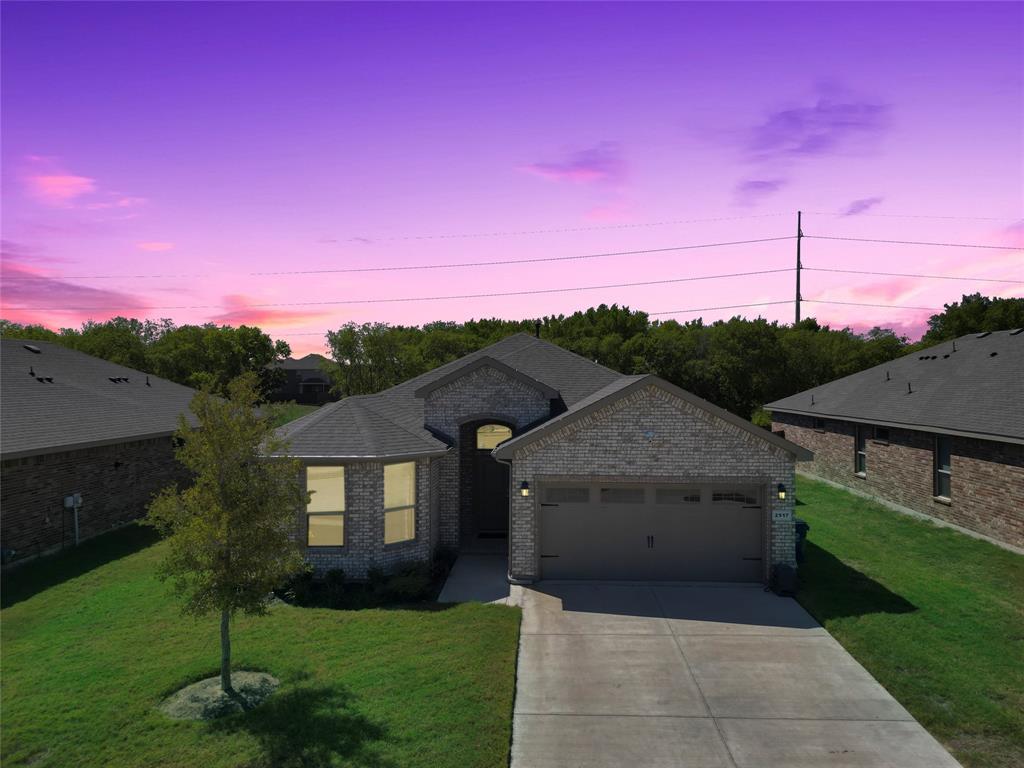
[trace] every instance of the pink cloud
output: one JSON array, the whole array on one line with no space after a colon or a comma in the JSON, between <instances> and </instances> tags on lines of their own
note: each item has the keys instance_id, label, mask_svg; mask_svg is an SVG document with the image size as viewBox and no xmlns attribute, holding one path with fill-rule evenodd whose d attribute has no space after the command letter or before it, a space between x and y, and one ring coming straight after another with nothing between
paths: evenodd
<instances>
[{"instance_id":1,"label":"pink cloud","mask_svg":"<svg viewBox=\"0 0 1024 768\"><path fill-rule=\"evenodd\" d=\"M914 278L894 278L861 285L854 285L849 288L849 295L855 300L870 302L896 302L907 299L920 290L921 284L919 280Z\"/></svg>"},{"instance_id":2,"label":"pink cloud","mask_svg":"<svg viewBox=\"0 0 1024 768\"><path fill-rule=\"evenodd\" d=\"M162 252L171 250L175 247L174 243L159 241L148 241L146 242L140 242L136 243L136 247L143 251L156 252Z\"/></svg>"},{"instance_id":3,"label":"pink cloud","mask_svg":"<svg viewBox=\"0 0 1024 768\"><path fill-rule=\"evenodd\" d=\"M590 221L602 223L619 223L632 221L634 218L632 207L627 203L621 202L613 202L611 203L598 205L593 207L584 213L584 218Z\"/></svg>"},{"instance_id":4,"label":"pink cloud","mask_svg":"<svg viewBox=\"0 0 1024 768\"><path fill-rule=\"evenodd\" d=\"M67 205L80 196L94 192L96 188L95 182L92 178L65 173L61 174L37 174L25 176L25 181L28 187L29 194L36 199L48 205L62 206Z\"/></svg>"},{"instance_id":5,"label":"pink cloud","mask_svg":"<svg viewBox=\"0 0 1024 768\"><path fill-rule=\"evenodd\" d=\"M234 325L255 325L272 327L314 320L327 316L329 312L325 310L284 309L259 305L265 303L240 294L223 296L223 302L227 311L212 317L211 320L219 324Z\"/></svg>"},{"instance_id":6,"label":"pink cloud","mask_svg":"<svg viewBox=\"0 0 1024 768\"><path fill-rule=\"evenodd\" d=\"M594 147L572 153L562 161L548 162L536 162L523 166L524 170L552 180L586 184L601 183L617 183L623 181L627 172L619 144L612 142L602 142Z\"/></svg>"},{"instance_id":7,"label":"pink cloud","mask_svg":"<svg viewBox=\"0 0 1024 768\"><path fill-rule=\"evenodd\" d=\"M0 280L3 284L0 311L5 319L25 323L38 323L51 327L67 324L69 319L84 320L94 318L104 318L145 310L146 303L137 297L120 291L96 288L76 284L47 273L32 263L46 260L7 241L0 256ZM89 307L90 309L63 309L63 307ZM109 311L102 307L112 307Z\"/></svg>"}]
</instances>

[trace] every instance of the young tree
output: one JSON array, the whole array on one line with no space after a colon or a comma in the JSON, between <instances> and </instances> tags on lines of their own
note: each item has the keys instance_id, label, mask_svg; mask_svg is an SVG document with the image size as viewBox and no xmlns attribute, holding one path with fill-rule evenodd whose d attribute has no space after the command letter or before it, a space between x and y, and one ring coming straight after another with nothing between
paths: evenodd
<instances>
[{"instance_id":1,"label":"young tree","mask_svg":"<svg viewBox=\"0 0 1024 768\"><path fill-rule=\"evenodd\" d=\"M269 417L258 414L258 375L248 372L229 383L227 400L201 390L190 404L198 424L192 429L182 416L177 436L181 439L176 458L194 474L193 484L182 491L173 486L161 492L150 505L147 521L168 536L169 552L160 567L161 578L172 580L177 593L184 598L183 612L193 615L221 614L221 685L225 692L232 692L229 626L232 615L239 611L257 615L265 613L269 591L303 566L300 551L292 537L296 511L308 502L308 494L302 490L299 462L286 458L267 459L268 455L285 453L286 445L275 437Z\"/></svg>"}]
</instances>

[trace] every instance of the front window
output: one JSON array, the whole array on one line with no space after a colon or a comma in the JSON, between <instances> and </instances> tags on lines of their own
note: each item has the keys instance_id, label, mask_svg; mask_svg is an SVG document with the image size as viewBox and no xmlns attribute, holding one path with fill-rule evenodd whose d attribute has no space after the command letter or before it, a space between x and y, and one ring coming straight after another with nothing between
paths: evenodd
<instances>
[{"instance_id":1,"label":"front window","mask_svg":"<svg viewBox=\"0 0 1024 768\"><path fill-rule=\"evenodd\" d=\"M512 431L509 427L498 424L487 424L478 428L476 432L476 448L489 450L494 449L498 445L512 437Z\"/></svg>"},{"instance_id":2,"label":"front window","mask_svg":"<svg viewBox=\"0 0 1024 768\"><path fill-rule=\"evenodd\" d=\"M384 465L385 544L392 544L411 540L415 538L415 528L416 466L414 462Z\"/></svg>"},{"instance_id":3,"label":"front window","mask_svg":"<svg viewBox=\"0 0 1024 768\"><path fill-rule=\"evenodd\" d=\"M307 490L312 494L307 507L307 546L344 546L345 479L343 466L309 466L307 470Z\"/></svg>"},{"instance_id":4,"label":"front window","mask_svg":"<svg viewBox=\"0 0 1024 768\"><path fill-rule=\"evenodd\" d=\"M936 436L934 453L935 475L935 495L947 499L951 498L951 438L947 436Z\"/></svg>"},{"instance_id":5,"label":"front window","mask_svg":"<svg viewBox=\"0 0 1024 768\"><path fill-rule=\"evenodd\" d=\"M857 426L855 437L855 472L860 475L866 475L866 427L861 426Z\"/></svg>"}]
</instances>

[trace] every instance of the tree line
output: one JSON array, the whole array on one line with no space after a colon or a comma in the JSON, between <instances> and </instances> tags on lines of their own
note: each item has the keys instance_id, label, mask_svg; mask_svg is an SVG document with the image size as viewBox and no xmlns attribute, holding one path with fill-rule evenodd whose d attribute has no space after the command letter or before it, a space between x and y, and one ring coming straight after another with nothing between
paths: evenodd
<instances>
[{"instance_id":1,"label":"tree line","mask_svg":"<svg viewBox=\"0 0 1024 768\"><path fill-rule=\"evenodd\" d=\"M832 328L811 318L794 325L739 317L717 322L652 320L646 313L617 305L603 305L571 314L520 320L485 319L463 322L436 322L418 326L349 323L325 334L333 360L324 366L338 396L375 393L518 332L534 333L538 321L542 338L625 374L654 373L734 413L763 423L762 404L967 333L1024 327L1024 298L989 298L972 293L931 317L924 337L915 343L887 328L874 328L865 333ZM52 330L0 320L0 335L52 341L187 385L225 393L228 381L247 371L259 373L264 394L278 384L280 372L267 367L291 354L288 344L250 326L175 325L168 320L154 321L119 317L102 323L90 322L77 329Z\"/></svg>"},{"instance_id":2,"label":"tree line","mask_svg":"<svg viewBox=\"0 0 1024 768\"><path fill-rule=\"evenodd\" d=\"M243 373L257 373L264 394L279 385L283 373L269 366L291 355L289 344L280 340L274 340L259 328L248 326L187 325L177 326L167 318L158 321L116 317L104 322L87 321L79 329L63 328L55 332L40 325L24 325L0 319L0 336L4 337L53 342L128 367L198 389L207 389L218 394L226 394L228 383Z\"/></svg>"}]
</instances>

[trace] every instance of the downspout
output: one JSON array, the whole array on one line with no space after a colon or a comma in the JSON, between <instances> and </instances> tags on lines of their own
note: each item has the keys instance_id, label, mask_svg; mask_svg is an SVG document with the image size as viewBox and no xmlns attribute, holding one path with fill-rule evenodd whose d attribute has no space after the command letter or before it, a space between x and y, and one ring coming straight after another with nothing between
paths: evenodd
<instances>
[{"instance_id":1,"label":"downspout","mask_svg":"<svg viewBox=\"0 0 1024 768\"><path fill-rule=\"evenodd\" d=\"M514 498L513 469L513 462L510 460L506 460L496 457L492 451L492 456L496 461L509 467L509 498L508 521L509 536L508 539L508 563L507 580L510 584L517 585L522 585L532 583L530 580L522 580L514 578L511 573L511 551L513 534L512 521L512 503Z\"/></svg>"}]
</instances>

